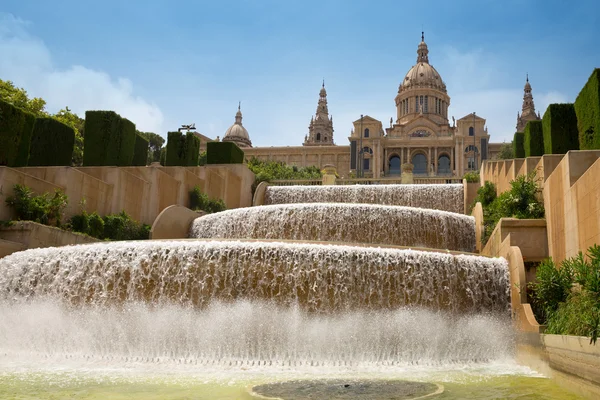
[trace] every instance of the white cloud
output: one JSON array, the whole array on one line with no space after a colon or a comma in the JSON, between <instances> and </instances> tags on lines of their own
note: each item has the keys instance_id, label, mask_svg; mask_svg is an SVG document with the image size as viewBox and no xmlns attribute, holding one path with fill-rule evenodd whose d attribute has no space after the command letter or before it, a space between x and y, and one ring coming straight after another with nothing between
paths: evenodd
<instances>
[{"instance_id":1,"label":"white cloud","mask_svg":"<svg viewBox=\"0 0 600 400\"><path fill-rule=\"evenodd\" d=\"M46 100L48 110L53 113L66 106L82 117L86 110L106 109L115 111L134 122L139 130L161 133L163 129L163 115L158 106L134 94L133 84L129 79L123 78L114 79L104 72L76 65L63 69L58 68L54 65L50 50L40 39L30 35L27 29L29 23L11 15L0 14L0 79L13 81L15 85L26 89L31 96L40 97Z\"/></svg>"}]
</instances>

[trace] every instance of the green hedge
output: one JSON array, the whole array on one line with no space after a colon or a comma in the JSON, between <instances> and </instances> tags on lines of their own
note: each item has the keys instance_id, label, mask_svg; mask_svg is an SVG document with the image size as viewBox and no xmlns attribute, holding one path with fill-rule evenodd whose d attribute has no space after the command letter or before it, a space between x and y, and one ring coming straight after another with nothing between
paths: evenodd
<instances>
[{"instance_id":1,"label":"green hedge","mask_svg":"<svg viewBox=\"0 0 600 400\"><path fill-rule=\"evenodd\" d=\"M50 117L37 118L31 138L30 154L28 164L30 166L70 166L71 164L75 139L75 132L73 128Z\"/></svg>"},{"instance_id":2,"label":"green hedge","mask_svg":"<svg viewBox=\"0 0 600 400\"><path fill-rule=\"evenodd\" d=\"M200 143L200 139L189 131L185 136L180 132L169 132L166 149L165 166L198 166Z\"/></svg>"},{"instance_id":3,"label":"green hedge","mask_svg":"<svg viewBox=\"0 0 600 400\"><path fill-rule=\"evenodd\" d=\"M524 158L525 156L524 141L524 133L522 132L516 132L513 139L513 150L514 158Z\"/></svg>"},{"instance_id":4,"label":"green hedge","mask_svg":"<svg viewBox=\"0 0 600 400\"><path fill-rule=\"evenodd\" d=\"M570 150L579 150L579 142L577 124L577 119L574 106L573 104L550 104L545 113L542 120L543 129L544 151L545 154L565 154Z\"/></svg>"},{"instance_id":5,"label":"green hedge","mask_svg":"<svg viewBox=\"0 0 600 400\"><path fill-rule=\"evenodd\" d=\"M36 120L35 115L27 112L25 112L25 121L18 150L17 158L14 162L14 167L20 167L27 166L29 161L30 153L31 142L31 138Z\"/></svg>"},{"instance_id":6,"label":"green hedge","mask_svg":"<svg viewBox=\"0 0 600 400\"><path fill-rule=\"evenodd\" d=\"M542 121L535 120L527 122L524 132L524 141L525 157L540 156L544 155L544 145L543 128Z\"/></svg>"},{"instance_id":7,"label":"green hedge","mask_svg":"<svg viewBox=\"0 0 600 400\"><path fill-rule=\"evenodd\" d=\"M579 135L579 146L581 150L590 149L600 149L600 68L596 68L592 73L586 84L581 90L575 101L574 106L577 118L577 122Z\"/></svg>"},{"instance_id":8,"label":"green hedge","mask_svg":"<svg viewBox=\"0 0 600 400\"><path fill-rule=\"evenodd\" d=\"M27 144L33 128L33 124L29 113L6 102L0 100L0 165L15 166L22 166L26 165L29 151ZM23 148L20 147L23 140Z\"/></svg>"},{"instance_id":9,"label":"green hedge","mask_svg":"<svg viewBox=\"0 0 600 400\"><path fill-rule=\"evenodd\" d=\"M234 142L207 142L207 164L236 164L243 163L244 157L244 153Z\"/></svg>"},{"instance_id":10,"label":"green hedge","mask_svg":"<svg viewBox=\"0 0 600 400\"><path fill-rule=\"evenodd\" d=\"M130 121L120 116L116 113L112 111L87 111L86 114L84 132L85 132L84 145L83 166L130 166L132 163L136 138L136 132L135 125Z\"/></svg>"},{"instance_id":11,"label":"green hedge","mask_svg":"<svg viewBox=\"0 0 600 400\"><path fill-rule=\"evenodd\" d=\"M132 166L144 166L147 164L149 147L149 141L144 138L140 135L136 133L135 142L134 155L133 157Z\"/></svg>"}]
</instances>

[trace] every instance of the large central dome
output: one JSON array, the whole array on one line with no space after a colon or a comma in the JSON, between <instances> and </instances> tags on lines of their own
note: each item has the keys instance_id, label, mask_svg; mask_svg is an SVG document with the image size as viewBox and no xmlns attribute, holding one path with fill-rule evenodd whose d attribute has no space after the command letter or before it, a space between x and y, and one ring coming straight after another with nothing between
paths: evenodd
<instances>
[{"instance_id":1,"label":"large central dome","mask_svg":"<svg viewBox=\"0 0 600 400\"><path fill-rule=\"evenodd\" d=\"M446 93L446 86L437 70L433 66L429 64L428 55L428 50L427 45L424 41L424 37L422 35L422 40L418 47L417 54L418 52L417 63L409 70L400 86L399 91L400 92L410 89L419 88L430 88L439 90Z\"/></svg>"}]
</instances>

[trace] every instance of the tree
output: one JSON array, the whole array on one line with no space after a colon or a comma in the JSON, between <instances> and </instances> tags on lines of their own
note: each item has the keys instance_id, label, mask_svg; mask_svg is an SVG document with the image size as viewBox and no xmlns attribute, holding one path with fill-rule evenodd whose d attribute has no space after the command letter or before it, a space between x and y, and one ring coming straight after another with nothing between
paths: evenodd
<instances>
[{"instance_id":1,"label":"tree","mask_svg":"<svg viewBox=\"0 0 600 400\"><path fill-rule=\"evenodd\" d=\"M165 143L165 139L159 135L151 132L142 132L138 131L137 133L141 136L148 140L149 144L148 164L155 162L160 162L161 152L162 147Z\"/></svg>"},{"instance_id":2,"label":"tree","mask_svg":"<svg viewBox=\"0 0 600 400\"><path fill-rule=\"evenodd\" d=\"M37 98L29 99L27 92L22 88L15 87L12 81L5 81L0 79L0 98L16 107L23 109L37 116L47 116L45 109L46 102L41 98Z\"/></svg>"},{"instance_id":3,"label":"tree","mask_svg":"<svg viewBox=\"0 0 600 400\"><path fill-rule=\"evenodd\" d=\"M73 166L81 166L83 161L84 128L85 124L85 120L73 113L71 111L68 107L66 107L55 114L52 117L65 124L71 127L75 130L75 144L73 152L72 163Z\"/></svg>"},{"instance_id":4,"label":"tree","mask_svg":"<svg viewBox=\"0 0 600 400\"><path fill-rule=\"evenodd\" d=\"M506 159L515 159L514 154L512 142L508 143L504 142L502 145L499 152L496 156L496 158L501 160Z\"/></svg>"}]
</instances>

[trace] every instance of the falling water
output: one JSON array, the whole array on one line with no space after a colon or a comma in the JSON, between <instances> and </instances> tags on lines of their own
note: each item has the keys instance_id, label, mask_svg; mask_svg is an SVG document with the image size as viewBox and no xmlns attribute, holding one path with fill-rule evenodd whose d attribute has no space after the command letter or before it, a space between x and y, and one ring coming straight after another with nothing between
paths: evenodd
<instances>
[{"instance_id":1,"label":"falling water","mask_svg":"<svg viewBox=\"0 0 600 400\"><path fill-rule=\"evenodd\" d=\"M169 302L203 309L215 301L231 302L241 300L274 302L282 306L298 306L305 311L330 313L359 309L394 309L408 305L458 312L508 312L509 302L508 268L505 260L463 255L455 255L420 251L296 243L213 241L188 240L178 241L120 242L29 250L0 259L0 299L21 301L47 297L61 299L70 304L112 305L125 302L141 302L156 304Z\"/></svg>"},{"instance_id":2,"label":"falling water","mask_svg":"<svg viewBox=\"0 0 600 400\"><path fill-rule=\"evenodd\" d=\"M464 213L464 190L462 184L428 184L424 185L353 185L313 186L269 186L266 191L264 204L317 203L350 203L371 204L392 205L433 209L458 213Z\"/></svg>"},{"instance_id":3,"label":"falling water","mask_svg":"<svg viewBox=\"0 0 600 400\"><path fill-rule=\"evenodd\" d=\"M408 207L373 205L368 204L316 203L287 204L235 209L220 213L206 215L195 220L191 228L190 237L203 238L294 240L302 240L407 246L472 252L475 248L475 226L473 217L449 212Z\"/></svg>"}]
</instances>

